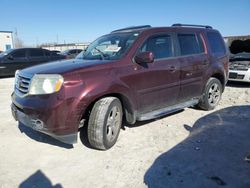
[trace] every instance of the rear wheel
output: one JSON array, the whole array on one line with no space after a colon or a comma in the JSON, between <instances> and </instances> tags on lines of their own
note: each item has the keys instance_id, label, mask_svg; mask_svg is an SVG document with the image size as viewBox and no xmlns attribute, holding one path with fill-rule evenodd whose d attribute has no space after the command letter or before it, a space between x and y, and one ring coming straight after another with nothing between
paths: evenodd
<instances>
[{"instance_id":1,"label":"rear wheel","mask_svg":"<svg viewBox=\"0 0 250 188\"><path fill-rule=\"evenodd\" d=\"M110 148L116 143L120 130L122 122L122 106L118 98L112 97L107 97L97 101L93 107L89 118L88 129L88 139L91 146L97 149L106 150Z\"/></svg>"},{"instance_id":2,"label":"rear wheel","mask_svg":"<svg viewBox=\"0 0 250 188\"><path fill-rule=\"evenodd\" d=\"M215 108L218 104L221 98L222 92L222 87L221 83L218 79L214 78L210 78L207 83L206 86L205 90L199 103L199 107L205 110L211 110Z\"/></svg>"}]
</instances>

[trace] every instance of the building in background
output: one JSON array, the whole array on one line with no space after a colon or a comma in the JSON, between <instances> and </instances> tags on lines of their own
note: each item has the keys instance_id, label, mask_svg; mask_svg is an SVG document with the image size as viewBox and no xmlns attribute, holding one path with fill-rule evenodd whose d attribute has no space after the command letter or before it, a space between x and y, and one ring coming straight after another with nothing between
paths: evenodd
<instances>
[{"instance_id":1,"label":"building in background","mask_svg":"<svg viewBox=\"0 0 250 188\"><path fill-rule=\"evenodd\" d=\"M70 49L81 49L83 50L87 48L89 44L90 43L73 43L69 44L44 44L40 46L41 48L54 51L64 51Z\"/></svg>"},{"instance_id":2,"label":"building in background","mask_svg":"<svg viewBox=\"0 0 250 188\"><path fill-rule=\"evenodd\" d=\"M13 36L11 31L0 31L0 51L5 51L14 47L13 44Z\"/></svg>"}]
</instances>

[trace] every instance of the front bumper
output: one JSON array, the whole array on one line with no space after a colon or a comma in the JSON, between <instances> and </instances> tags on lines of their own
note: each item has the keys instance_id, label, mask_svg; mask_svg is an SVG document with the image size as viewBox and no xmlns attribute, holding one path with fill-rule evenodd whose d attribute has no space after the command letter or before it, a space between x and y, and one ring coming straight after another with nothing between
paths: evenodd
<instances>
[{"instance_id":1,"label":"front bumper","mask_svg":"<svg viewBox=\"0 0 250 188\"><path fill-rule=\"evenodd\" d=\"M21 122L24 125L35 130L46 134L64 143L71 144L76 143L77 141L77 133L66 135L58 135L54 134L47 129L46 126L43 121L42 121L38 119L34 119L31 117L18 110L13 103L11 106L12 114L13 118L17 121Z\"/></svg>"},{"instance_id":2,"label":"front bumper","mask_svg":"<svg viewBox=\"0 0 250 188\"><path fill-rule=\"evenodd\" d=\"M229 70L229 79L227 80L233 81L246 82L250 82L250 69L246 70L248 71L238 70Z\"/></svg>"},{"instance_id":3,"label":"front bumper","mask_svg":"<svg viewBox=\"0 0 250 188\"><path fill-rule=\"evenodd\" d=\"M23 98L19 97L13 93L12 96L12 102L11 106L12 114L15 120L20 122L24 125L35 130L46 134L60 141L68 144L72 144L77 142L77 136L79 125L79 117L74 109L74 101L70 100L58 100L56 96L51 95L47 97L31 97Z\"/></svg>"}]
</instances>

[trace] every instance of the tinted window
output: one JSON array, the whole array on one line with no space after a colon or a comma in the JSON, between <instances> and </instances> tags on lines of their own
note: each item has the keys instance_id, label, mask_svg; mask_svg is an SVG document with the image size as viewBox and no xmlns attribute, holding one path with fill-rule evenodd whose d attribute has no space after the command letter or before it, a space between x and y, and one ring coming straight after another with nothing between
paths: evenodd
<instances>
[{"instance_id":1,"label":"tinted window","mask_svg":"<svg viewBox=\"0 0 250 188\"><path fill-rule=\"evenodd\" d=\"M73 54L76 53L76 50L71 50L67 53L69 54Z\"/></svg>"},{"instance_id":2,"label":"tinted window","mask_svg":"<svg viewBox=\"0 0 250 188\"><path fill-rule=\"evenodd\" d=\"M47 50L44 50L46 56L50 56L51 52Z\"/></svg>"},{"instance_id":3,"label":"tinted window","mask_svg":"<svg viewBox=\"0 0 250 188\"><path fill-rule=\"evenodd\" d=\"M27 52L23 49L21 50L16 50L12 53L11 54L13 58L25 58L26 57L26 53L24 52Z\"/></svg>"},{"instance_id":4,"label":"tinted window","mask_svg":"<svg viewBox=\"0 0 250 188\"><path fill-rule=\"evenodd\" d=\"M208 32L207 35L210 46L212 53L225 53L225 49L224 40L223 42L222 38L219 33L215 32Z\"/></svg>"},{"instance_id":5,"label":"tinted window","mask_svg":"<svg viewBox=\"0 0 250 188\"><path fill-rule=\"evenodd\" d=\"M142 47L140 51L142 52L149 51L154 53L155 59L166 58L174 56L173 53L173 47L172 40L170 35L160 35L162 36L157 36L149 38L144 44Z\"/></svg>"},{"instance_id":6,"label":"tinted window","mask_svg":"<svg viewBox=\"0 0 250 188\"><path fill-rule=\"evenodd\" d=\"M49 54L50 52L50 56L58 56L58 53L54 51L50 51ZM64 53L63 55L65 55Z\"/></svg>"},{"instance_id":7,"label":"tinted window","mask_svg":"<svg viewBox=\"0 0 250 188\"><path fill-rule=\"evenodd\" d=\"M202 52L196 36L195 34L178 34L178 38L180 47L181 55L184 55L197 54Z\"/></svg>"},{"instance_id":8,"label":"tinted window","mask_svg":"<svg viewBox=\"0 0 250 188\"><path fill-rule=\"evenodd\" d=\"M31 49L30 52L30 56L33 57L39 57L44 55L43 52L43 50L41 49Z\"/></svg>"}]
</instances>

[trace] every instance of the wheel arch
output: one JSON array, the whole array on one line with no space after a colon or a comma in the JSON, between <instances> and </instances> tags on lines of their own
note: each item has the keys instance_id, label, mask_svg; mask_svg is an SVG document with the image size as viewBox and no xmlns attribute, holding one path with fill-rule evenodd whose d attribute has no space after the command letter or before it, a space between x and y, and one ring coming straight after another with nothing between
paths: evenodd
<instances>
[{"instance_id":1,"label":"wheel arch","mask_svg":"<svg viewBox=\"0 0 250 188\"><path fill-rule=\"evenodd\" d=\"M136 121L136 112L133 106L131 101L130 101L128 97L123 94L119 93L109 93L97 97L92 100L87 106L85 110L82 115L82 119L88 120L90 113L95 103L99 100L106 97L115 97L119 99L122 105L123 113L124 113L126 122L130 124L134 124Z\"/></svg>"},{"instance_id":2,"label":"wheel arch","mask_svg":"<svg viewBox=\"0 0 250 188\"><path fill-rule=\"evenodd\" d=\"M225 78L222 73L217 72L217 73L212 74L211 77L218 79L221 83L222 87L222 91L224 91L226 82Z\"/></svg>"}]
</instances>

